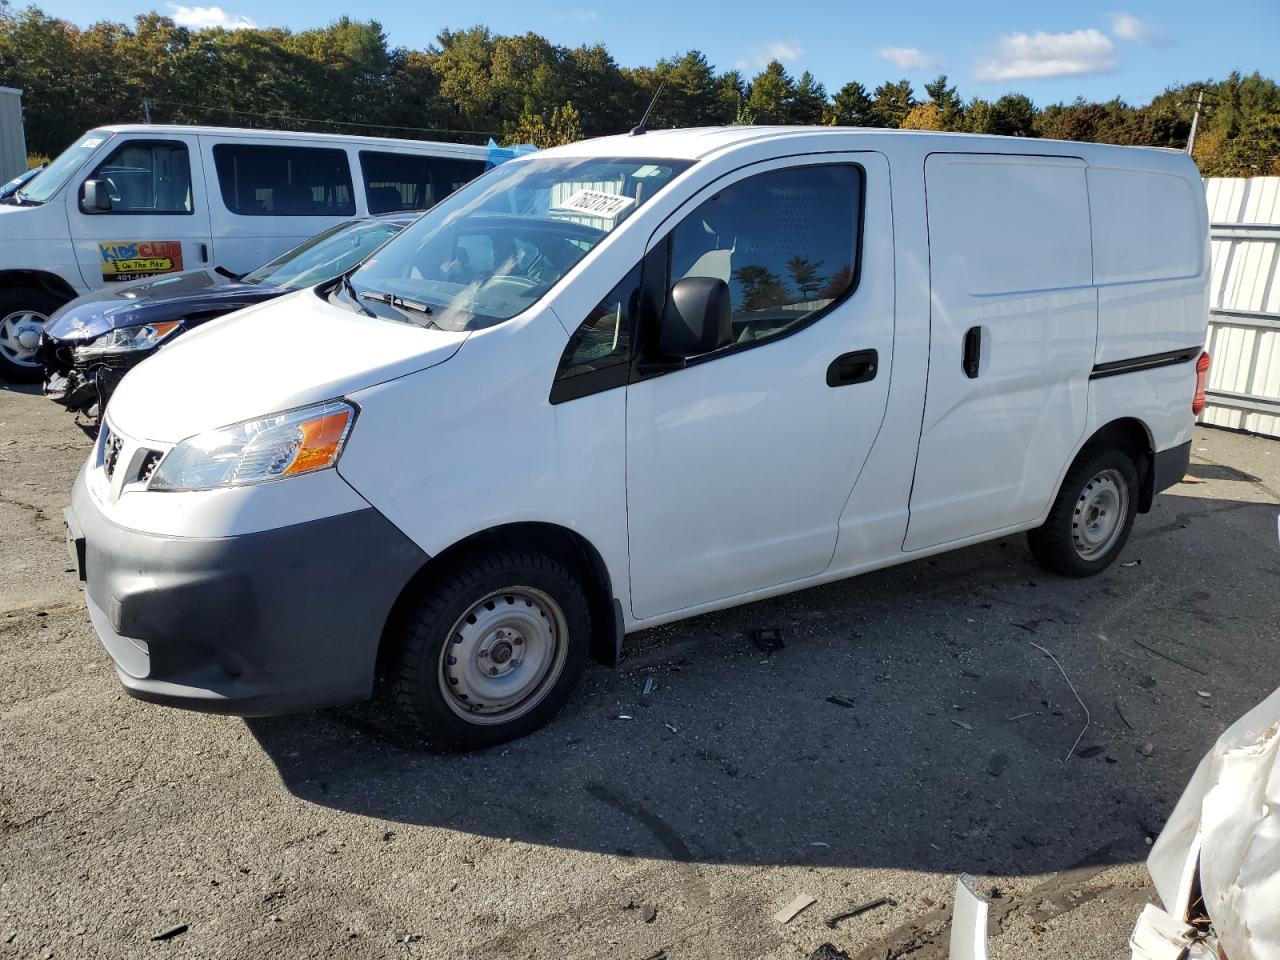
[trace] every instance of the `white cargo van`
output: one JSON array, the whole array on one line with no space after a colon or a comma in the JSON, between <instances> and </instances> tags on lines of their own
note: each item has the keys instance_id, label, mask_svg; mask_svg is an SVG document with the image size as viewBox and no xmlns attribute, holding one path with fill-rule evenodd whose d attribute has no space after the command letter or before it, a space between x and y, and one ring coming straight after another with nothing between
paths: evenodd
<instances>
[{"instance_id":1,"label":"white cargo van","mask_svg":"<svg viewBox=\"0 0 1280 960\"><path fill-rule=\"evenodd\" d=\"M624 633L1027 530L1035 559L1068 577L1095 574L1111 564L1155 494L1182 478L1204 385L1208 239L1203 189L1191 160L1173 151L871 129L731 128L647 133L579 143L503 164L438 205L347 278L210 323L134 369L117 389L67 515L93 621L126 689L144 700L246 715L300 709L371 696L379 675L435 744L462 748L497 742L536 728L564 702L589 657L615 661Z\"/></svg>"},{"instance_id":2,"label":"white cargo van","mask_svg":"<svg viewBox=\"0 0 1280 960\"><path fill-rule=\"evenodd\" d=\"M487 152L483 147L389 139L189 126L127 125L94 129L83 136L13 196L0 203L0 378L37 381L41 372L34 355L46 318L61 304L103 284L202 268L244 273L327 228L358 215L425 209L485 169Z\"/></svg>"}]
</instances>

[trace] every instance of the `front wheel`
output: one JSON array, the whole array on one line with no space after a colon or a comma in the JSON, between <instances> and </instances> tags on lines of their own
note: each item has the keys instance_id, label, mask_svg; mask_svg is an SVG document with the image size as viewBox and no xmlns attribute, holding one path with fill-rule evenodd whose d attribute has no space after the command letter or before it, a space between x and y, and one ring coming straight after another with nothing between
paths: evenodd
<instances>
[{"instance_id":1,"label":"front wheel","mask_svg":"<svg viewBox=\"0 0 1280 960\"><path fill-rule=\"evenodd\" d=\"M13 382L30 383L42 380L43 368L36 356L42 333L49 317L64 302L57 297L39 288L23 287L0 288L0 378Z\"/></svg>"},{"instance_id":2,"label":"front wheel","mask_svg":"<svg viewBox=\"0 0 1280 960\"><path fill-rule=\"evenodd\" d=\"M429 744L439 749L479 749L523 736L546 723L569 697L587 661L591 626L588 600L578 580L557 559L535 552L500 549L461 560L436 581L402 621L389 681L398 705L418 724Z\"/></svg>"},{"instance_id":3,"label":"front wheel","mask_svg":"<svg viewBox=\"0 0 1280 960\"><path fill-rule=\"evenodd\" d=\"M1084 456L1069 470L1048 517L1042 526L1028 533L1031 552L1040 566L1069 577L1086 577L1100 572L1112 564L1129 538L1137 511L1138 477L1134 463L1124 452L1106 448Z\"/></svg>"}]
</instances>

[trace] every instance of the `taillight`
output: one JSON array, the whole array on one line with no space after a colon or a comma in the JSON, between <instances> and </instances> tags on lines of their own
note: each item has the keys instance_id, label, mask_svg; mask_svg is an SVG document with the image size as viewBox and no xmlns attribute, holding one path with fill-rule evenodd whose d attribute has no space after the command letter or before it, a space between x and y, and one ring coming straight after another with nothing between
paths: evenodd
<instances>
[{"instance_id":1,"label":"taillight","mask_svg":"<svg viewBox=\"0 0 1280 960\"><path fill-rule=\"evenodd\" d=\"M1202 352L1196 364L1196 387L1192 405L1192 412L1197 416L1201 413L1206 405L1206 394L1208 375L1211 360L1208 352Z\"/></svg>"}]
</instances>

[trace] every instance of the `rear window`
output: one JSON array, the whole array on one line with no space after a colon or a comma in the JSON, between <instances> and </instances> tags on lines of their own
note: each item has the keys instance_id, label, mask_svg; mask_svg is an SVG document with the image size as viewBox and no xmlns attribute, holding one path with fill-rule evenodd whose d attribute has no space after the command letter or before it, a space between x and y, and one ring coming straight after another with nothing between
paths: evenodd
<instances>
[{"instance_id":1,"label":"rear window","mask_svg":"<svg viewBox=\"0 0 1280 960\"><path fill-rule=\"evenodd\" d=\"M218 144L212 149L223 202L233 214L252 216L349 216L355 213L355 208L351 176L346 152L341 149L237 144Z\"/></svg>"},{"instance_id":2,"label":"rear window","mask_svg":"<svg viewBox=\"0 0 1280 960\"><path fill-rule=\"evenodd\" d=\"M484 171L485 161L479 160L370 151L360 151L359 156L364 179L368 209L373 214L427 209Z\"/></svg>"}]
</instances>

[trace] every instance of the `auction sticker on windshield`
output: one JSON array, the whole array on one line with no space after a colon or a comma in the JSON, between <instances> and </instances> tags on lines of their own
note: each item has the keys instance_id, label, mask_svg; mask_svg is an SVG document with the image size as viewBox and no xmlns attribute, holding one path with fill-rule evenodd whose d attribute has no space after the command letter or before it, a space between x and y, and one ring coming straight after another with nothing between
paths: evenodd
<instances>
[{"instance_id":1,"label":"auction sticker on windshield","mask_svg":"<svg viewBox=\"0 0 1280 960\"><path fill-rule=\"evenodd\" d=\"M597 217L603 219L615 219L635 203L632 197L589 189L580 189L566 199L552 206L552 213L563 211L567 213Z\"/></svg>"},{"instance_id":2,"label":"auction sticker on windshield","mask_svg":"<svg viewBox=\"0 0 1280 960\"><path fill-rule=\"evenodd\" d=\"M181 241L118 241L99 243L102 279L107 282L121 282L183 270Z\"/></svg>"}]
</instances>

